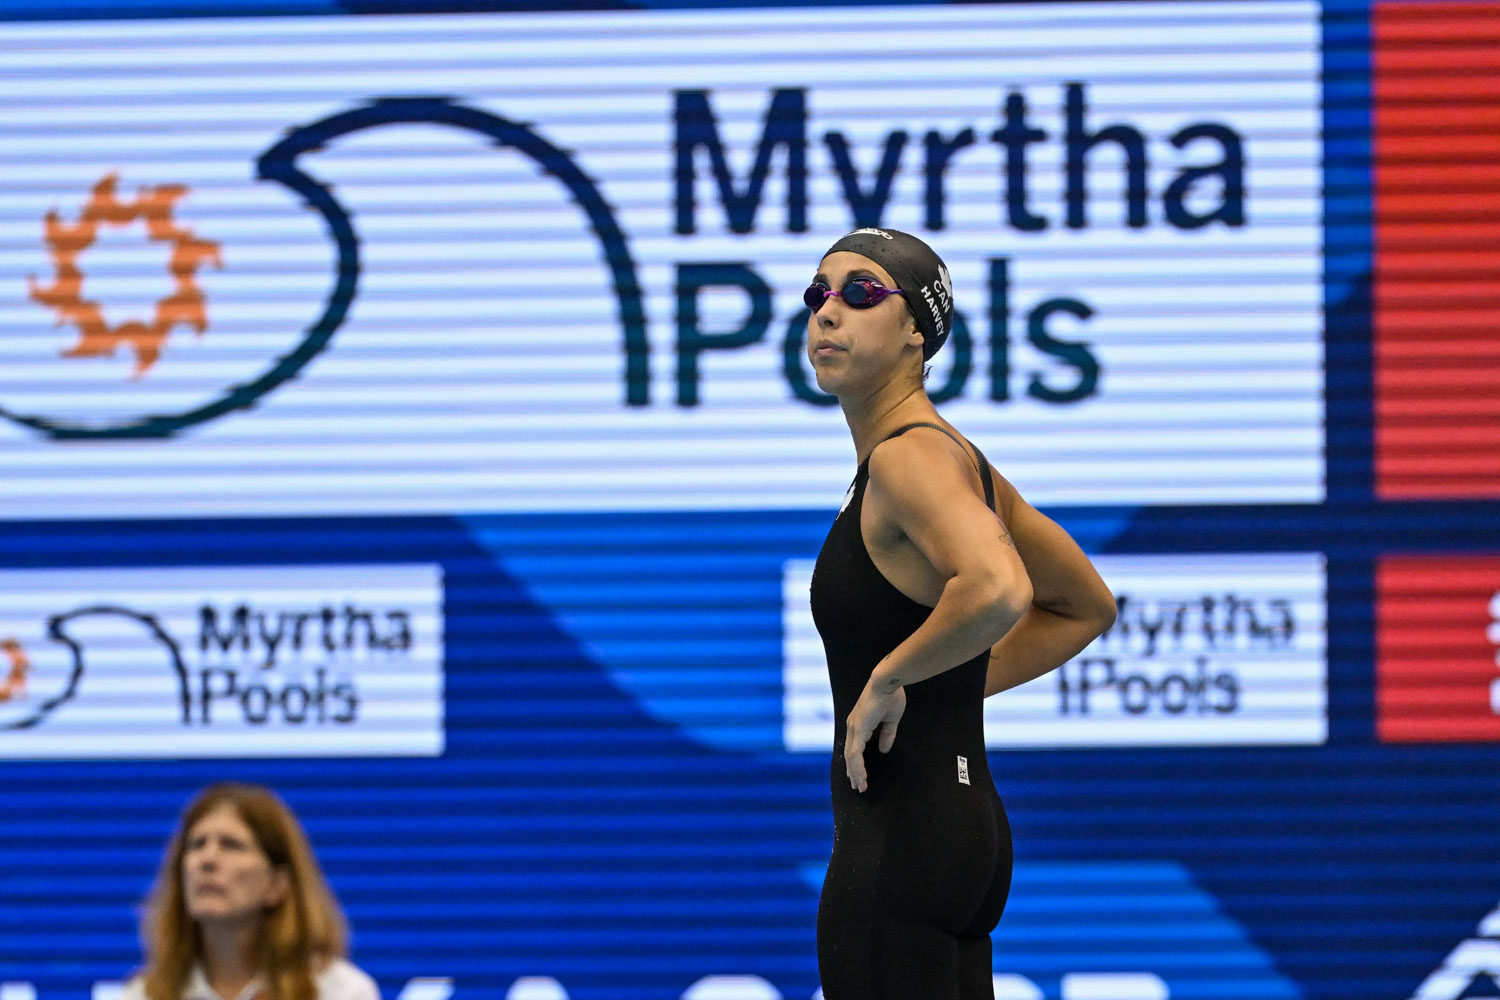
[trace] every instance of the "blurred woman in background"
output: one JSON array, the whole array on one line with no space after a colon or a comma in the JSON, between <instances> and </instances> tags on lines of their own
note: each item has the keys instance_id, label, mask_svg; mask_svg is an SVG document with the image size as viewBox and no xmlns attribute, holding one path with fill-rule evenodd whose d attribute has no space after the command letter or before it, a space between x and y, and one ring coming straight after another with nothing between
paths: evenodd
<instances>
[{"instance_id":1,"label":"blurred woman in background","mask_svg":"<svg viewBox=\"0 0 1500 1000\"><path fill-rule=\"evenodd\" d=\"M189 804L169 844L142 926L146 966L125 988L123 1000L379 1000L378 991L372 979L347 960L347 930L343 915L322 874L297 818L273 792L263 786L223 783L206 788Z\"/></svg>"}]
</instances>

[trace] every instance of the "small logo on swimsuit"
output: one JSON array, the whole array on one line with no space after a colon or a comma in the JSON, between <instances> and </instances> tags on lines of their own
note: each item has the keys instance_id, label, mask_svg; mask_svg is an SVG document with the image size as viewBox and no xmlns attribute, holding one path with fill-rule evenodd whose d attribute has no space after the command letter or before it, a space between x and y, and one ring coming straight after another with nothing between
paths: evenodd
<instances>
[{"instance_id":1,"label":"small logo on swimsuit","mask_svg":"<svg viewBox=\"0 0 1500 1000\"><path fill-rule=\"evenodd\" d=\"M957 769L958 781L965 785L970 785L967 757L961 756L957 756Z\"/></svg>"},{"instance_id":2,"label":"small logo on swimsuit","mask_svg":"<svg viewBox=\"0 0 1500 1000\"><path fill-rule=\"evenodd\" d=\"M852 482L839 508L839 513L842 514L847 508L851 501L855 491L855 485Z\"/></svg>"}]
</instances>

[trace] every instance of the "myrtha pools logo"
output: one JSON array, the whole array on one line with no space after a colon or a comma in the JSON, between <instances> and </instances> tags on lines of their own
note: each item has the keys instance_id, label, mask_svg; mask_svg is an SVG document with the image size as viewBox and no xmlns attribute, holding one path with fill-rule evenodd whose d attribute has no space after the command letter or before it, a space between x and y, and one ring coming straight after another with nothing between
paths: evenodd
<instances>
[{"instance_id":1,"label":"myrtha pools logo","mask_svg":"<svg viewBox=\"0 0 1500 1000\"><path fill-rule=\"evenodd\" d=\"M9 670L0 688L0 756L202 756L276 754L428 754L441 752L440 576L436 566L366 567L267 567L178 570L22 571L3 574L12 606L0 613L0 649Z\"/></svg>"},{"instance_id":2,"label":"myrtha pools logo","mask_svg":"<svg viewBox=\"0 0 1500 1000\"><path fill-rule=\"evenodd\" d=\"M1326 640L1323 561L1318 553L1195 555L1105 555L1094 558L1098 571L1113 584L1120 614L1113 628L1055 671L985 702L986 740L990 747L1313 744L1326 740ZM812 563L793 559L784 568L783 741L788 750L827 750L833 731L833 711L823 652L805 602Z\"/></svg>"},{"instance_id":3,"label":"myrtha pools logo","mask_svg":"<svg viewBox=\"0 0 1500 1000\"><path fill-rule=\"evenodd\" d=\"M227 347L204 345L211 296L202 283L204 265L227 271L219 240L200 237L176 212L188 204L189 186L181 183L144 184L129 201L118 195L119 175L111 172L99 180L71 222L55 205L45 212L40 230L53 274L50 283L27 275L29 302L51 312L55 327L73 326L78 338L51 357L108 360L129 352L132 365L124 380L139 389L163 363L182 353L178 369L143 393L112 384L113 369L72 367L70 382L85 381L87 390L66 395L22 381L5 384L0 415L58 440L162 438L251 405L301 372L326 347L348 317L362 278L361 244L351 213L328 185L307 174L300 159L339 138L386 126L442 126L475 135L522 154L559 182L582 211L603 252L625 346L627 396L637 406L649 378L643 292L623 232L597 185L570 157L527 125L438 97L384 99L289 131L256 159L256 179L284 189L280 203L264 190L200 192L191 202L219 220L234 219L245 257L261 256L244 274L226 274L238 293L216 299L216 326L233 328L219 338ZM327 266L295 254L285 260L285 241L267 249L255 214L285 206L285 194L316 213L322 222L319 254L332 248L332 280L312 321L289 324L265 304L263 282L269 272L296 276L294 298L306 293L298 279L304 270ZM122 302L152 278L160 279L160 294L132 314ZM115 266L93 266L103 239L134 244L112 250ZM185 325L199 336L188 353L170 333ZM138 229L143 224L145 238L113 233ZM291 224L299 241L309 233ZM152 250L167 260L153 264Z\"/></svg>"}]
</instances>

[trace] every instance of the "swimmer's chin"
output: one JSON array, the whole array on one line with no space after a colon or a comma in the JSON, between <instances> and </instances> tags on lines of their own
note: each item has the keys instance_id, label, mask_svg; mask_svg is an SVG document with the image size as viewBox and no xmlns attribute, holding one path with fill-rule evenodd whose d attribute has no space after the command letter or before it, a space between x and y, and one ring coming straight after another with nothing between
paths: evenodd
<instances>
[{"instance_id":1,"label":"swimmer's chin","mask_svg":"<svg viewBox=\"0 0 1500 1000\"><path fill-rule=\"evenodd\" d=\"M812 361L814 380L818 388L825 393L836 395L840 384L839 371L839 365L833 359L814 357Z\"/></svg>"}]
</instances>

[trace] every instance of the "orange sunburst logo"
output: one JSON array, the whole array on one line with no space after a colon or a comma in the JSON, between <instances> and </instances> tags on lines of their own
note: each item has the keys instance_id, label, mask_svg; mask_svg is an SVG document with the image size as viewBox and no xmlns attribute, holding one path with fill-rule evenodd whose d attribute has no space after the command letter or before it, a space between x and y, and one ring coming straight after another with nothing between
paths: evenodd
<instances>
[{"instance_id":1,"label":"orange sunburst logo","mask_svg":"<svg viewBox=\"0 0 1500 1000\"><path fill-rule=\"evenodd\" d=\"M20 643L12 637L0 641L0 652L3 652L9 663L9 671L6 680L0 683L0 702L5 702L24 695L26 691L26 678L31 665Z\"/></svg>"},{"instance_id":2,"label":"orange sunburst logo","mask_svg":"<svg viewBox=\"0 0 1500 1000\"><path fill-rule=\"evenodd\" d=\"M121 343L128 344L136 354L132 380L141 378L158 359L170 331L178 324L190 325L200 337L209 328L204 296L196 281L197 270L207 261L221 269L220 243L197 238L190 228L178 225L172 217L173 205L190 190L184 184L139 188L134 202L121 203L116 196L117 174L108 174L97 183L75 222L65 223L54 209L45 215L45 236L56 273L51 286L39 287L34 276L27 276L31 299L58 312L57 326L72 322L81 334L77 343L61 352L65 358L112 356ZM77 260L95 241L100 224L125 227L142 218L151 241L171 244L169 270L175 285L173 293L157 301L152 322L131 320L112 327L105 321L100 304L84 297L84 275Z\"/></svg>"}]
</instances>

